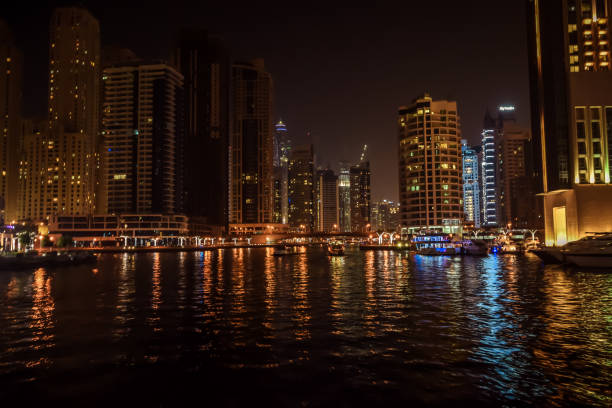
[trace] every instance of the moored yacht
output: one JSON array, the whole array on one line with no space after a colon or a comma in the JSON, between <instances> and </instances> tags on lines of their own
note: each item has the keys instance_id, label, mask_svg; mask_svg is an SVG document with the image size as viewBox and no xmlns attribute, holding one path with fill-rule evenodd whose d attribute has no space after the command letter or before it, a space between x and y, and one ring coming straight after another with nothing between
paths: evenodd
<instances>
[{"instance_id":1,"label":"moored yacht","mask_svg":"<svg viewBox=\"0 0 612 408\"><path fill-rule=\"evenodd\" d=\"M595 268L612 268L612 233L596 233L585 237L579 240L567 244L560 250L563 255L566 262L580 267Z\"/></svg>"}]
</instances>

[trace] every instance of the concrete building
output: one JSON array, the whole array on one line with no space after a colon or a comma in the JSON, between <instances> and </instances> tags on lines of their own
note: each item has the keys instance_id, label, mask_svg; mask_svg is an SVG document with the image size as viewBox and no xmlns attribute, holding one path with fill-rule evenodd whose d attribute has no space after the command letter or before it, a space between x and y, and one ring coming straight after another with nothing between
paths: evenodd
<instances>
[{"instance_id":1,"label":"concrete building","mask_svg":"<svg viewBox=\"0 0 612 408\"><path fill-rule=\"evenodd\" d=\"M457 103L453 101L435 101L426 94L413 101L410 105L400 107L398 111L399 139L399 163L400 207L402 232L437 231L447 233L460 233L463 216L463 199L461 149L461 136Z\"/></svg>"},{"instance_id":2,"label":"concrete building","mask_svg":"<svg viewBox=\"0 0 612 408\"><path fill-rule=\"evenodd\" d=\"M476 228L480 228L481 224L481 201L480 172L480 165L478 152L476 148L468 147L467 140L463 139L461 149L462 149L463 181L463 203L465 222L470 223Z\"/></svg>"},{"instance_id":3,"label":"concrete building","mask_svg":"<svg viewBox=\"0 0 612 408\"><path fill-rule=\"evenodd\" d=\"M327 232L338 231L339 224L338 217L338 178L332 170L329 169L317 170L315 183L316 199L316 218L317 216L316 228L318 231Z\"/></svg>"},{"instance_id":4,"label":"concrete building","mask_svg":"<svg viewBox=\"0 0 612 408\"><path fill-rule=\"evenodd\" d=\"M22 136L22 80L23 58L21 51L16 47L11 33L6 23L0 19L0 96L0 119L1 123L0 152L0 225L9 223L18 217L18 191L19 153Z\"/></svg>"},{"instance_id":5,"label":"concrete building","mask_svg":"<svg viewBox=\"0 0 612 408\"><path fill-rule=\"evenodd\" d=\"M383 201L373 203L371 210L371 226L373 231L377 231L392 232L398 230L399 226L399 217L400 207L399 203L387 200L381 200Z\"/></svg>"},{"instance_id":6,"label":"concrete building","mask_svg":"<svg viewBox=\"0 0 612 408\"><path fill-rule=\"evenodd\" d=\"M232 92L231 103L233 115L230 148L230 224L270 223L273 219L273 137L274 129L273 116L273 85L271 76L265 69L263 60L259 59L248 63L237 63L232 66Z\"/></svg>"},{"instance_id":7,"label":"concrete building","mask_svg":"<svg viewBox=\"0 0 612 408\"><path fill-rule=\"evenodd\" d=\"M288 173L289 177L288 184L288 201L289 205L288 214L288 219L290 226L297 230L304 232L312 232L315 228L315 203L314 180L314 154L312 145L302 145L293 147L290 154Z\"/></svg>"},{"instance_id":8,"label":"concrete building","mask_svg":"<svg viewBox=\"0 0 612 408\"><path fill-rule=\"evenodd\" d=\"M610 69L610 22L611 0L589 1L573 1L527 0L532 137L534 150L533 171L541 180L540 191L543 199L546 245L559 245L578 239L588 232L612 231L612 188L610 184L612 124L612 73Z\"/></svg>"},{"instance_id":9,"label":"concrete building","mask_svg":"<svg viewBox=\"0 0 612 408\"><path fill-rule=\"evenodd\" d=\"M182 154L184 137L183 76L173 68L163 63L152 63L121 66L105 68L103 74L104 94L102 126L104 139L105 185L108 213L120 214L129 213L145 214L154 213L172 214L182 212Z\"/></svg>"},{"instance_id":10,"label":"concrete building","mask_svg":"<svg viewBox=\"0 0 612 408\"><path fill-rule=\"evenodd\" d=\"M351 231L356 232L365 232L371 229L370 217L371 201L371 195L370 178L371 180L370 164L367 155L367 145L364 145L363 151L358 164L351 166L349 171L350 177L350 219Z\"/></svg>"},{"instance_id":11,"label":"concrete building","mask_svg":"<svg viewBox=\"0 0 612 408\"><path fill-rule=\"evenodd\" d=\"M340 170L338 178L338 205L339 231L344 232L351 232L351 221L350 214L351 216L350 196L351 192L350 187L350 165L346 162L340 162Z\"/></svg>"},{"instance_id":12,"label":"concrete building","mask_svg":"<svg viewBox=\"0 0 612 408\"><path fill-rule=\"evenodd\" d=\"M174 64L184 79L185 135L183 151L179 162L183 168L183 182L182 197L184 211L191 221L227 229L229 210L229 155L230 123L230 62L229 57L221 41L202 30L182 30L180 36L174 59Z\"/></svg>"}]
</instances>

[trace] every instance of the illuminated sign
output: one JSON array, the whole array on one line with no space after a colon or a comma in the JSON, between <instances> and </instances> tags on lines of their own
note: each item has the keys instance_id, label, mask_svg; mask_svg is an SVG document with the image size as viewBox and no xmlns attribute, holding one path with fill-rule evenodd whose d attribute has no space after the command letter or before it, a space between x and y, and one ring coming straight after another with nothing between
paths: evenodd
<instances>
[{"instance_id":1,"label":"illuminated sign","mask_svg":"<svg viewBox=\"0 0 612 408\"><path fill-rule=\"evenodd\" d=\"M513 106L500 106L499 109L499 111L514 111L515 109L515 107Z\"/></svg>"}]
</instances>

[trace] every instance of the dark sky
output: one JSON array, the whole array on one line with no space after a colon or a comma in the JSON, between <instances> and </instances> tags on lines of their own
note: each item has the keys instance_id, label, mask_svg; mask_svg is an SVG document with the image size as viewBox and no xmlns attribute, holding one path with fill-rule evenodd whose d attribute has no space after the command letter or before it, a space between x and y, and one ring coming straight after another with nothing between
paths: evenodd
<instances>
[{"instance_id":1,"label":"dark sky","mask_svg":"<svg viewBox=\"0 0 612 408\"><path fill-rule=\"evenodd\" d=\"M398 106L409 103L418 95L426 91L436 99L456 100L461 118L463 137L476 144L485 110L503 104L515 104L520 124L528 125L528 91L524 1L439 0L430 2L404 1L402 7L384 1L369 7L344 7L312 2L286 2L279 4L253 1L245 3L235 1L167 2L156 7L154 1L142 2L80 2L100 20L103 45L117 45L130 48L143 58L167 58L180 27L199 27L222 35L235 59L263 57L275 81L276 116L286 121L292 139L298 143L314 142L318 163L336 168L339 160L357 161L363 144L368 143L371 160L373 200L398 198L396 112ZM8 21L25 54L25 110L27 115L44 115L46 111L48 23L53 6L76 4L63 2L36 7L29 1L19 6L3 7L1 17Z\"/></svg>"}]
</instances>

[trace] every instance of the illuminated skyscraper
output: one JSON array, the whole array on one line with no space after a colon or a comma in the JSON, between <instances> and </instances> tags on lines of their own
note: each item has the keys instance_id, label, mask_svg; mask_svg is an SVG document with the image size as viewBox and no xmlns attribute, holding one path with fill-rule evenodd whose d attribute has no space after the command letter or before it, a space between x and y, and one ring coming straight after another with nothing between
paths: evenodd
<instances>
[{"instance_id":1,"label":"illuminated skyscraper","mask_svg":"<svg viewBox=\"0 0 612 408\"><path fill-rule=\"evenodd\" d=\"M314 154L312 145L303 145L292 148L289 160L289 165L288 172L289 176L288 187L288 193L289 211L288 216L290 225L295 228L306 232L315 230L315 202L314 179Z\"/></svg>"},{"instance_id":2,"label":"illuminated skyscraper","mask_svg":"<svg viewBox=\"0 0 612 408\"><path fill-rule=\"evenodd\" d=\"M228 189L229 181L230 83L230 65L229 58L220 40L201 30L182 30L175 56L175 66L184 78L185 134L182 157L179 163L183 170L183 191L184 211L190 218L191 223L205 224L226 227L228 222L229 193Z\"/></svg>"},{"instance_id":3,"label":"illuminated skyscraper","mask_svg":"<svg viewBox=\"0 0 612 408\"><path fill-rule=\"evenodd\" d=\"M351 221L350 214L351 216L350 196L351 192L350 187L350 165L346 162L340 162L340 172L338 178L338 204L339 230L342 232L351 232Z\"/></svg>"},{"instance_id":4,"label":"illuminated skyscraper","mask_svg":"<svg viewBox=\"0 0 612 408\"><path fill-rule=\"evenodd\" d=\"M263 60L259 59L251 62L234 64L232 68L232 102L233 122L231 140L231 146L230 223L238 224L269 223L273 221L273 135L274 131L273 114L273 85L271 75L265 71Z\"/></svg>"},{"instance_id":5,"label":"illuminated skyscraper","mask_svg":"<svg viewBox=\"0 0 612 408\"><path fill-rule=\"evenodd\" d=\"M532 137L534 149L533 172L541 178L540 192L544 193L544 210L547 244L559 244L580 238L588 231L612 231L612 211L607 203L612 202L612 187L609 182L612 164L612 73L610 69L610 43L612 0L527 0Z\"/></svg>"},{"instance_id":6,"label":"illuminated skyscraper","mask_svg":"<svg viewBox=\"0 0 612 408\"><path fill-rule=\"evenodd\" d=\"M334 174L333 170L327 169L322 170L318 170L315 183L316 199L317 231L329 232L338 230L338 177Z\"/></svg>"},{"instance_id":7,"label":"illuminated skyscraper","mask_svg":"<svg viewBox=\"0 0 612 408\"><path fill-rule=\"evenodd\" d=\"M288 221L288 167L291 148L291 142L289 139L286 126L281 119L275 126L274 151L274 222L286 224Z\"/></svg>"},{"instance_id":8,"label":"illuminated skyscraper","mask_svg":"<svg viewBox=\"0 0 612 408\"><path fill-rule=\"evenodd\" d=\"M399 134L399 170L401 226L407 232L425 230L453 233L460 232L463 215L463 200L461 150L461 135L456 101L435 101L427 94L414 100L411 105L399 108L398 116Z\"/></svg>"},{"instance_id":9,"label":"illuminated skyscraper","mask_svg":"<svg viewBox=\"0 0 612 408\"><path fill-rule=\"evenodd\" d=\"M22 136L21 110L22 92L22 70L23 58L20 50L16 48L12 35L6 23L0 19L0 118L2 125L0 129L1 133L0 144L0 223L11 222L17 218L18 194L18 169L19 153Z\"/></svg>"},{"instance_id":10,"label":"illuminated skyscraper","mask_svg":"<svg viewBox=\"0 0 612 408\"><path fill-rule=\"evenodd\" d=\"M361 156L359 164L351 166L349 171L350 177L350 216L351 230L354 232L365 232L371 229L370 218L371 199L370 178L371 178L370 165L367 155L367 145L365 145Z\"/></svg>"},{"instance_id":11,"label":"illuminated skyscraper","mask_svg":"<svg viewBox=\"0 0 612 408\"><path fill-rule=\"evenodd\" d=\"M171 214L182 212L181 177L181 144L184 139L183 76L170 66L159 62L158 64L138 64L105 68L102 76L104 87L103 118L105 177L108 212L117 214L136 213L140 214L155 213Z\"/></svg>"},{"instance_id":12,"label":"illuminated skyscraper","mask_svg":"<svg viewBox=\"0 0 612 408\"><path fill-rule=\"evenodd\" d=\"M488 227L494 227L498 226L498 215L497 183L496 166L497 159L496 148L497 123L487 110L485 115L482 136L482 143L481 147L482 151L482 196L483 200L482 209L482 225Z\"/></svg>"},{"instance_id":13,"label":"illuminated skyscraper","mask_svg":"<svg viewBox=\"0 0 612 408\"><path fill-rule=\"evenodd\" d=\"M378 231L391 232L396 231L399 225L399 214L400 208L399 203L387 200L382 200L382 201L373 203L371 210L371 223L373 231Z\"/></svg>"},{"instance_id":14,"label":"illuminated skyscraper","mask_svg":"<svg viewBox=\"0 0 612 408\"><path fill-rule=\"evenodd\" d=\"M463 200L465 221L472 223L478 229L481 225L481 204L480 195L481 191L479 173L479 161L476 149L469 147L466 140L462 140L463 181Z\"/></svg>"}]
</instances>

